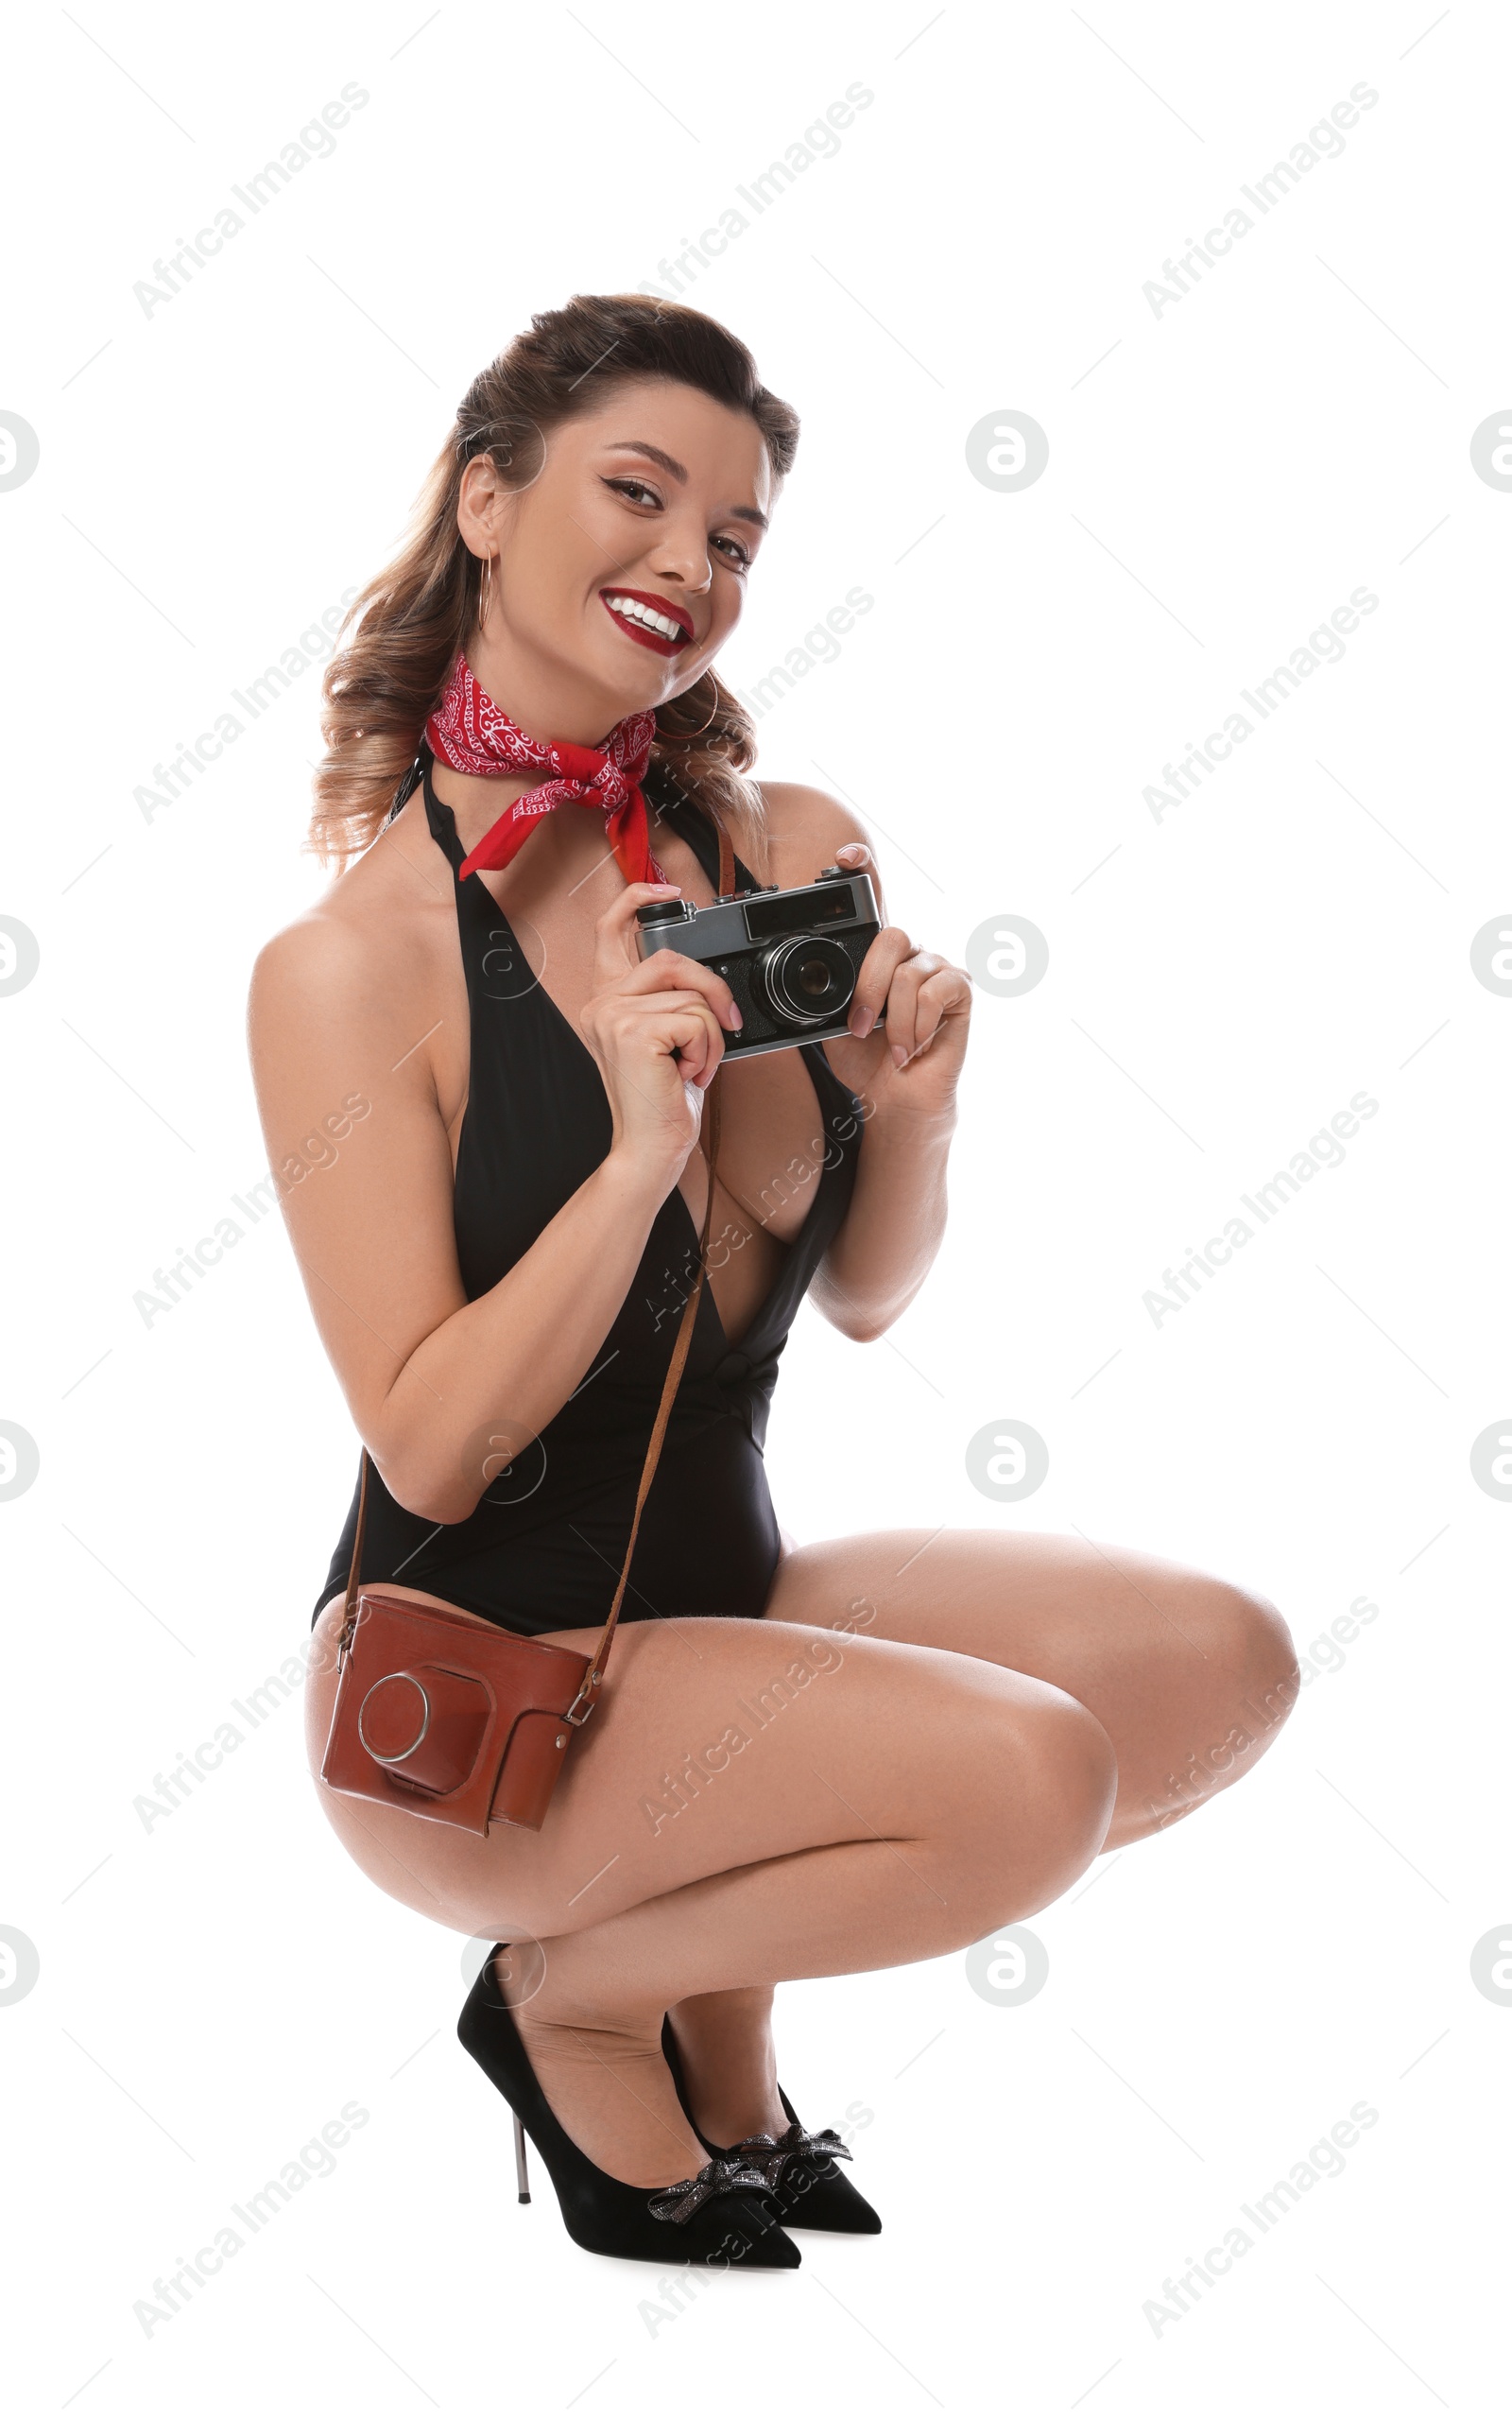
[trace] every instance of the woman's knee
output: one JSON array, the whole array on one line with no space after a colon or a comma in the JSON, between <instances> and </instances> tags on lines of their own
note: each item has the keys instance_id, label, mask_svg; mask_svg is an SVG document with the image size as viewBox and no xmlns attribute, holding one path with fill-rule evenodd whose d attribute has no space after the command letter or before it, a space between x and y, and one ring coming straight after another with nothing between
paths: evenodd
<instances>
[{"instance_id":1,"label":"woman's knee","mask_svg":"<svg viewBox=\"0 0 1512 2419\"><path fill-rule=\"evenodd\" d=\"M1074 1881L1101 1848L1112 1815L1119 1781L1114 1747L1100 1720L1078 1701L1054 1685L1013 1674L1011 1694L996 1719L979 1722L967 1757L975 1785L975 1803L966 1821L984 1899L991 1905L986 1923L1014 1920L1004 1892L1021 1915L1048 1904Z\"/></svg>"},{"instance_id":2,"label":"woman's knee","mask_svg":"<svg viewBox=\"0 0 1512 2419\"><path fill-rule=\"evenodd\" d=\"M1024 1782L1052 1814L1065 1849L1077 1858L1077 1869L1100 1845L1111 1814L1118 1783L1118 1763L1112 1743L1101 1721L1079 1701L1055 1686L1040 1685L1040 1697L1022 1751Z\"/></svg>"},{"instance_id":3,"label":"woman's knee","mask_svg":"<svg viewBox=\"0 0 1512 2419\"><path fill-rule=\"evenodd\" d=\"M1240 1713L1254 1717L1247 1726L1267 1733L1279 1728L1295 1703L1300 1685L1298 1663L1289 1627L1274 1602L1260 1594L1228 1582L1208 1582L1205 1606L1206 1650L1222 1669Z\"/></svg>"}]
</instances>

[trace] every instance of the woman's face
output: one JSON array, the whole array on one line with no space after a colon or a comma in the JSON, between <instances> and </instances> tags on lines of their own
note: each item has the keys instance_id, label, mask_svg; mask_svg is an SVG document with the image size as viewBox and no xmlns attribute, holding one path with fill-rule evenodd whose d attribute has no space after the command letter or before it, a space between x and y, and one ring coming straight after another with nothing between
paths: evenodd
<instances>
[{"instance_id":1,"label":"woman's face","mask_svg":"<svg viewBox=\"0 0 1512 2419\"><path fill-rule=\"evenodd\" d=\"M593 740L630 712L653 708L687 689L716 655L740 616L746 584L772 504L772 474L765 441L753 419L679 383L640 377L611 388L604 402L549 432L542 469L530 486L512 492L502 487L491 463L479 458L465 472L457 524L475 553L495 552L488 622L468 646L469 659L484 686L521 719L549 717L553 728L537 735Z\"/></svg>"}]
</instances>

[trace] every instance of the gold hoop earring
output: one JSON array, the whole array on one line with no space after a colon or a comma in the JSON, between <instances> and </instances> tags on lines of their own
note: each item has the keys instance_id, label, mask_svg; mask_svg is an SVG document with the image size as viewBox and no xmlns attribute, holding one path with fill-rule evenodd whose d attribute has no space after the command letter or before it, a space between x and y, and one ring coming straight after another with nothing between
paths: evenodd
<instances>
[{"instance_id":1,"label":"gold hoop earring","mask_svg":"<svg viewBox=\"0 0 1512 2419\"><path fill-rule=\"evenodd\" d=\"M698 730L682 734L685 737L690 738L703 735L710 728L719 710L719 697L716 685L714 692L714 701L710 716Z\"/></svg>"},{"instance_id":2,"label":"gold hoop earring","mask_svg":"<svg viewBox=\"0 0 1512 2419\"><path fill-rule=\"evenodd\" d=\"M479 581L478 625L480 631L485 630L491 603L491 571L492 554L483 557Z\"/></svg>"}]
</instances>

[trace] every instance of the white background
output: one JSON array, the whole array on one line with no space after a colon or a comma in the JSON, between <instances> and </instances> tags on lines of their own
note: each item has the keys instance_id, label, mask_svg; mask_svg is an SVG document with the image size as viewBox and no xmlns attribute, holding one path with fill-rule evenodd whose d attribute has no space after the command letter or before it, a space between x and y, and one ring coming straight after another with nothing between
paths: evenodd
<instances>
[{"instance_id":1,"label":"white background","mask_svg":"<svg viewBox=\"0 0 1512 2419\"><path fill-rule=\"evenodd\" d=\"M1490 5L1031 5L644 10L443 7L103 8L13 27L4 126L9 341L0 403L38 431L40 468L1 500L10 818L1 907L37 935L41 971L0 1007L9 1091L9 1327L0 1413L37 1441L40 1477L8 1503L6 1924L36 1944L40 1980L1 2010L14 2407L28 2411L815 2409L1123 2412L1487 2409L1502 2378L1496 2129L1512 2012L1471 1983L1471 1948L1512 1915L1503 1818L1507 1507L1473 1481L1471 1442L1509 1411L1504 1227L1508 1001L1471 973L1470 939L1510 906L1503 735L1509 496L1471 468L1470 434L1510 402L1504 249L1507 21ZM885 2217L880 2241L805 2240L798 2277L728 2277L674 2317L656 2274L576 2252L549 2199L515 2206L507 2115L452 2038L466 1945L374 1892L322 1822L290 1701L150 1831L132 1803L301 1644L353 1476L354 1442L274 1217L149 1327L132 1298L264 1173L241 1029L249 959L325 878L301 849L318 730L316 669L150 821L132 794L392 548L457 395L535 308L642 283L858 80L873 101L686 293L742 335L805 433L727 671L748 687L859 583L876 607L760 726L763 773L843 787L870 821L895 916L953 956L994 915L1036 922L1051 965L1031 994L978 1000L947 1245L926 1293L886 1342L859 1352L805 1312L789 1346L767 1457L781 1517L800 1539L900 1522L1059 1529L1168 1553L1272 1594L1305 1649L1361 1595L1378 1607L1251 1780L1165 1837L1108 1860L1036 1924L1051 1973L1027 2006L986 2003L956 1959L782 1994L782 2076L811 2124L864 2103L856 2175ZM1141 793L1361 585L1379 609L1186 803L1156 822ZM1195 1299L1156 1326L1142 1298L1360 1090L1378 1114ZM131 289L351 80L369 105L181 293L146 314ZM1361 80L1378 103L1182 302L1154 316L1143 287ZM146 2334L132 2308L350 2100L369 2122L189 2304ZM1187 2314L1156 2329L1143 2307L1360 2100L1379 2113L1355 2148ZM1039 1429L1051 1470L1030 1501L986 1503L965 1475L968 1440L1005 1417ZM971 476L968 431L1010 407L1048 432L1046 474L1008 494Z\"/></svg>"}]
</instances>

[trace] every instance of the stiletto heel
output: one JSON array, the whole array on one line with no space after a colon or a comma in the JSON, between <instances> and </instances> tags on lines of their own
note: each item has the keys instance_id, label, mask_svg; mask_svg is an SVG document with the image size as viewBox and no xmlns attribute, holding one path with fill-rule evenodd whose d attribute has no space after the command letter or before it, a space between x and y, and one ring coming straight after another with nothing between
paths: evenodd
<instances>
[{"instance_id":1,"label":"stiletto heel","mask_svg":"<svg viewBox=\"0 0 1512 2419\"><path fill-rule=\"evenodd\" d=\"M715 2155L694 2176L666 2187L635 2187L600 2170L568 2136L548 2104L493 1971L496 1946L477 1977L458 2019L457 2036L513 2110L519 2200L529 2201L524 2137L534 2143L551 2177L567 2232L581 2248L605 2255L670 2264L706 2264L719 2268L797 2268L801 2255L772 2217L764 2173L741 2161Z\"/></svg>"},{"instance_id":2,"label":"stiletto heel","mask_svg":"<svg viewBox=\"0 0 1512 2419\"><path fill-rule=\"evenodd\" d=\"M741 2160L762 2173L772 2203L784 2225L828 2232L877 2234L883 2230L879 2215L833 2163L851 2154L833 2128L816 2134L804 2131L785 2092L778 2091L789 2123L782 2136L755 2135L727 2150L713 2144L698 2126L691 2107L685 2076L669 2016L663 2020L662 2048L682 2109L700 2142L715 2160Z\"/></svg>"}]
</instances>

